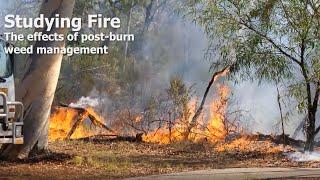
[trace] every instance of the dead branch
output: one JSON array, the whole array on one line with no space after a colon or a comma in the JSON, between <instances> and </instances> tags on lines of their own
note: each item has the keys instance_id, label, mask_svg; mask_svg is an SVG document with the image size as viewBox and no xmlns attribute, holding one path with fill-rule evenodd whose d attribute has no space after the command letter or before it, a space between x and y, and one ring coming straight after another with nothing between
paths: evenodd
<instances>
[{"instance_id":1,"label":"dead branch","mask_svg":"<svg viewBox=\"0 0 320 180\"><path fill-rule=\"evenodd\" d=\"M91 108L74 107L70 107L67 105L63 105L69 108L72 108L78 111L78 114L77 119L74 123L72 127L68 133L66 139L70 139L73 134L80 124L87 118L89 118L92 123L96 126L107 130L108 131L113 133L116 134L116 132L110 128L104 123L102 118Z\"/></svg>"},{"instance_id":2,"label":"dead branch","mask_svg":"<svg viewBox=\"0 0 320 180\"><path fill-rule=\"evenodd\" d=\"M79 114L77 118L77 119L73 125L71 129L68 133L66 139L70 139L72 135L80 124L85 119L84 115L84 111L80 112L79 113Z\"/></svg>"},{"instance_id":3,"label":"dead branch","mask_svg":"<svg viewBox=\"0 0 320 180\"><path fill-rule=\"evenodd\" d=\"M187 139L193 127L196 125L198 117L199 117L202 112L207 96L212 85L216 80L219 76L225 73L230 70L231 65L225 66L222 70L218 71L213 74L211 79L206 89L202 99L201 103L193 117L188 128L187 135L186 133L186 137Z\"/></svg>"},{"instance_id":4,"label":"dead branch","mask_svg":"<svg viewBox=\"0 0 320 180\"><path fill-rule=\"evenodd\" d=\"M93 109L89 108L87 109L86 109L88 113L88 116L91 121L94 125L99 127L102 128L103 128L113 133L117 133L115 131L110 128L103 122L101 117L97 114L96 113Z\"/></svg>"}]
</instances>

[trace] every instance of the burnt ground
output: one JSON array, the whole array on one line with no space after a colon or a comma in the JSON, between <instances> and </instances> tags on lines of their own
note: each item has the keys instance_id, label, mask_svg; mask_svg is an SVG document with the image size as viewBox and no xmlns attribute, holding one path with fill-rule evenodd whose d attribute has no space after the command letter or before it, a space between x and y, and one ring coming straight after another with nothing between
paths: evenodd
<instances>
[{"instance_id":1,"label":"burnt ground","mask_svg":"<svg viewBox=\"0 0 320 180\"><path fill-rule=\"evenodd\" d=\"M227 144L191 143L176 143L168 145L162 145L139 142L117 141L105 138L65 141L50 142L50 155L22 161L12 162L0 161L0 177L4 179L87 179L113 179L138 176L176 172L217 168L258 167L320 167L320 162L295 162L286 157L282 151L282 146L273 143L266 140L260 141L252 139L242 139ZM286 148L287 150L292 148Z\"/></svg>"}]
</instances>

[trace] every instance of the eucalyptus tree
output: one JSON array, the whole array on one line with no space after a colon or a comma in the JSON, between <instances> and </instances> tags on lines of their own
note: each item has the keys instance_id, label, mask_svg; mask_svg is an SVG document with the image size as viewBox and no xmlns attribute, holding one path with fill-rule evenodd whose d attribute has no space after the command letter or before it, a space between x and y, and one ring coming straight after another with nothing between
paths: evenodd
<instances>
[{"instance_id":1,"label":"eucalyptus tree","mask_svg":"<svg viewBox=\"0 0 320 180\"><path fill-rule=\"evenodd\" d=\"M320 127L316 127L316 119L320 90L320 81L319 44L320 36L319 32L320 12L319 8L320 4L319 0L194 0L189 0L189 9L194 20L203 26L210 37L211 41L208 51L208 57L215 56L217 60L212 64L212 68L221 66L232 65L230 75L230 77L236 80L246 80L248 79L262 81L277 82L282 81L286 86L286 90L290 96L296 99L300 112L306 114L305 123L305 129L306 139L305 150L312 151L314 146L314 138L320 130Z\"/></svg>"},{"instance_id":2,"label":"eucalyptus tree","mask_svg":"<svg viewBox=\"0 0 320 180\"><path fill-rule=\"evenodd\" d=\"M11 159L22 158L29 155L35 155L46 151L48 143L48 139L49 117L54 96L58 80L63 55L61 54L44 55L38 54L31 54L27 59L27 63L24 75L17 88L17 99L23 102L25 107L24 128L24 136L25 140L23 145L10 145L2 146L1 156L4 158ZM40 14L44 14L45 17L50 18L56 13L60 14L60 17L71 18L75 1L73 0L43 0L40 10ZM33 42L35 47L64 47L66 42L58 41L46 42L42 41ZM43 34L53 33L66 34L68 29L66 28L53 28L49 33L43 28L38 28L34 30L45 33Z\"/></svg>"}]
</instances>

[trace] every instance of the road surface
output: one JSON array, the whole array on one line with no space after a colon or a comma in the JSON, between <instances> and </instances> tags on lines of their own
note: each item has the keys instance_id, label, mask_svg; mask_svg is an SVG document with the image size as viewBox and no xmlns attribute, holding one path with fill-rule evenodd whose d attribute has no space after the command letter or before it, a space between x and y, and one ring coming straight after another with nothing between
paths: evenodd
<instances>
[{"instance_id":1,"label":"road surface","mask_svg":"<svg viewBox=\"0 0 320 180\"><path fill-rule=\"evenodd\" d=\"M320 168L233 168L229 169L225 169L203 170L179 173L160 175L147 176L143 177L130 178L127 180L145 180L149 179L156 180L194 180L192 179L201 180L229 180L239 179L239 180L243 179L247 180L248 179L295 179L307 178L316 179L320 179Z\"/></svg>"}]
</instances>

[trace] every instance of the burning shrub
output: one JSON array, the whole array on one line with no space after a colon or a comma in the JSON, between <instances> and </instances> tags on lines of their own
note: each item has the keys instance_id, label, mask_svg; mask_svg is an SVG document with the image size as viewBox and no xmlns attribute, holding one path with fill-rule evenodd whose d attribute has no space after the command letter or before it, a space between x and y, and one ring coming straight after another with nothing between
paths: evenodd
<instances>
[{"instance_id":1,"label":"burning shrub","mask_svg":"<svg viewBox=\"0 0 320 180\"><path fill-rule=\"evenodd\" d=\"M164 102L166 108L162 110L166 113L162 116L158 116L159 122L158 127L152 132L144 136L144 141L165 144L187 140L189 141L198 142L202 141L215 142L223 139L230 133L234 133L239 132L240 128L236 117L231 118L231 114L237 114L234 112L230 113L228 110L229 96L230 92L228 87L224 85L217 85L216 89L217 89L216 97L210 104L205 107L205 111L201 114L200 118L195 127L189 133L189 128L192 117L195 113L197 105L197 100L191 97L191 88L186 88L181 79L173 78L170 82L170 87L167 91L168 100Z\"/></svg>"}]
</instances>

